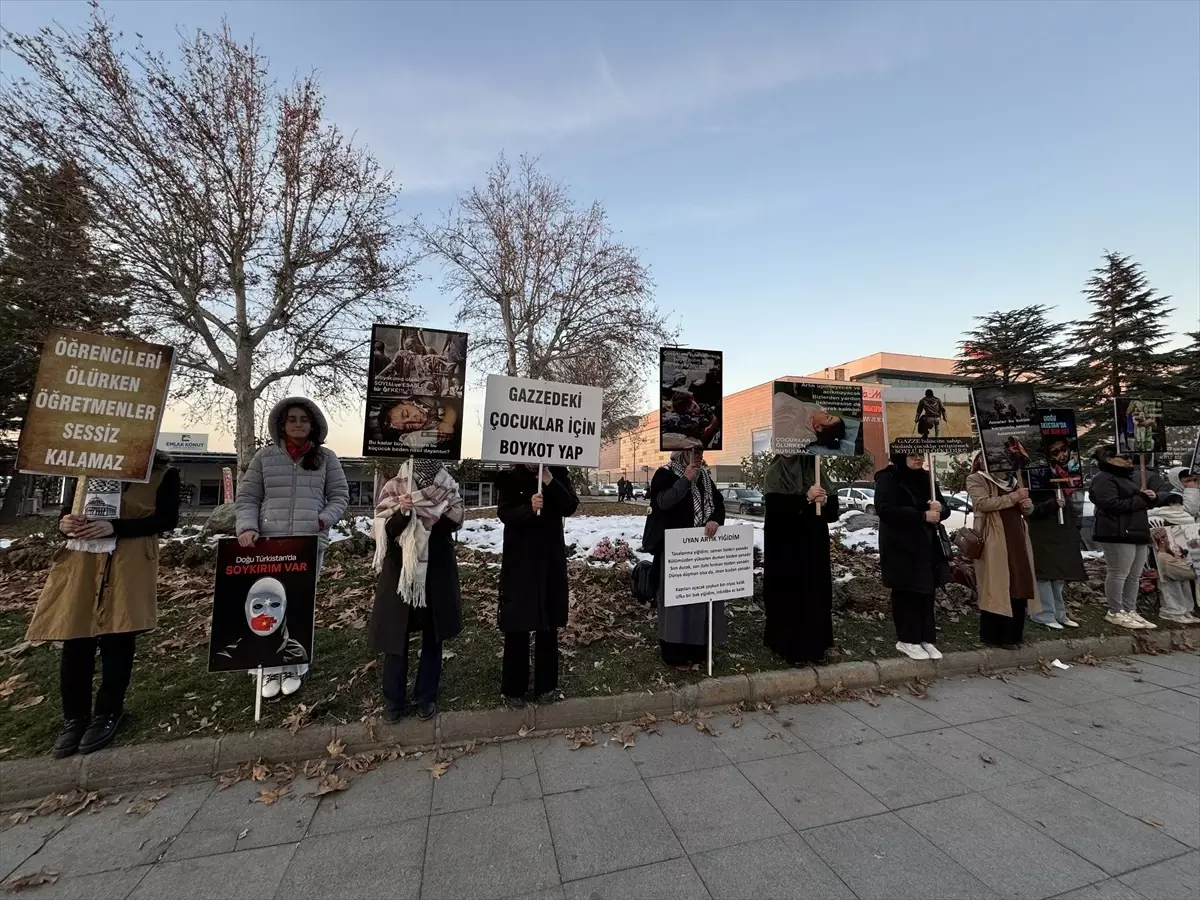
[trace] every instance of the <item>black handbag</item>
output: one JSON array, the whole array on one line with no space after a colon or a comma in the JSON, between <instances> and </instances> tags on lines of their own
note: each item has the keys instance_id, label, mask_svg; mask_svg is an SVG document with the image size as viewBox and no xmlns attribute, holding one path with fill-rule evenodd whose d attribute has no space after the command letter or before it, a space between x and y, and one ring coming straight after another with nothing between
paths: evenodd
<instances>
[{"instance_id":1,"label":"black handbag","mask_svg":"<svg viewBox=\"0 0 1200 900\"><path fill-rule=\"evenodd\" d=\"M643 561L638 562L631 571L631 588L634 598L643 603L650 604L655 602L658 588L657 567L653 561Z\"/></svg>"}]
</instances>

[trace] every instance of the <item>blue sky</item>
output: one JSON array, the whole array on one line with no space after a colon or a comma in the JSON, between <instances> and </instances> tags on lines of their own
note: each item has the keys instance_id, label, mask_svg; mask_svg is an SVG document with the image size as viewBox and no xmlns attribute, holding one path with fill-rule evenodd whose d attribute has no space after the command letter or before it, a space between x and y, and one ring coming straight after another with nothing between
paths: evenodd
<instances>
[{"instance_id":1,"label":"blue sky","mask_svg":"<svg viewBox=\"0 0 1200 900\"><path fill-rule=\"evenodd\" d=\"M1194 329L1200 314L1200 4L1190 2L672 3L529 3L241 2L108 2L118 26L168 50L177 25L212 28L225 14L239 37L255 36L279 78L316 71L326 92L328 115L369 145L402 185L405 213L434 215L483 174L498 152L533 154L583 202L603 201L615 226L653 268L659 305L681 321L684 344L725 350L729 391L785 374L805 373L878 350L948 356L974 314L1037 302L1053 305L1065 320L1086 314L1079 289L1106 246L1134 256L1175 303L1174 330ZM0 21L15 31L86 19L86 3L7 0ZM415 292L432 326L453 322L434 277Z\"/></svg>"}]
</instances>

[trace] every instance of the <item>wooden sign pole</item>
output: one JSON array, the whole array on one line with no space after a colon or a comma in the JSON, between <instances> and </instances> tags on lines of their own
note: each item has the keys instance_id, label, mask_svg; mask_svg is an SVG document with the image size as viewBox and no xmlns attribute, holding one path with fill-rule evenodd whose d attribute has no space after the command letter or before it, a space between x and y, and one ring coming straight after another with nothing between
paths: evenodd
<instances>
[{"instance_id":1,"label":"wooden sign pole","mask_svg":"<svg viewBox=\"0 0 1200 900\"><path fill-rule=\"evenodd\" d=\"M1139 456L1140 482L1141 490L1148 490L1146 463L1145 462L1145 454L1141 453Z\"/></svg>"},{"instance_id":2,"label":"wooden sign pole","mask_svg":"<svg viewBox=\"0 0 1200 900\"><path fill-rule=\"evenodd\" d=\"M539 463L537 479L537 491L538 495L542 495L543 491L544 463ZM541 511L540 509L535 511L536 515L540 516Z\"/></svg>"},{"instance_id":3,"label":"wooden sign pole","mask_svg":"<svg viewBox=\"0 0 1200 900\"><path fill-rule=\"evenodd\" d=\"M88 476L81 476L77 478L76 489L72 505L72 515L83 515L85 508L88 480Z\"/></svg>"},{"instance_id":4,"label":"wooden sign pole","mask_svg":"<svg viewBox=\"0 0 1200 900\"><path fill-rule=\"evenodd\" d=\"M1063 507L1059 506L1058 511L1058 521L1061 526L1065 524ZM1056 497L1060 502L1065 500L1063 489L1060 487L1056 489Z\"/></svg>"},{"instance_id":5,"label":"wooden sign pole","mask_svg":"<svg viewBox=\"0 0 1200 900\"><path fill-rule=\"evenodd\" d=\"M821 455L814 455L815 475L815 484L818 488L821 487ZM815 504L816 513L818 517L822 515L822 508L823 504L820 501Z\"/></svg>"}]
</instances>

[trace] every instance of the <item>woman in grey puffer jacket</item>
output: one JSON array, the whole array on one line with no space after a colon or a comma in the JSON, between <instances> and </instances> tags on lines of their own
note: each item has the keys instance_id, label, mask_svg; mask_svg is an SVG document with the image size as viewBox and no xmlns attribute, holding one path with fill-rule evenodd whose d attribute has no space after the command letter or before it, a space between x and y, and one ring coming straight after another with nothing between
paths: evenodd
<instances>
[{"instance_id":1,"label":"woman in grey puffer jacket","mask_svg":"<svg viewBox=\"0 0 1200 900\"><path fill-rule=\"evenodd\" d=\"M307 398L289 397L276 404L268 417L268 429L273 442L256 453L240 483L236 503L236 527L241 545L253 546L259 536L270 537L315 534L319 535L318 573L329 541L328 530L340 520L348 504L349 491L344 472L335 453L322 445L329 434L327 421L317 405ZM308 664L265 669L261 692L264 698L293 694L299 689Z\"/></svg>"}]
</instances>

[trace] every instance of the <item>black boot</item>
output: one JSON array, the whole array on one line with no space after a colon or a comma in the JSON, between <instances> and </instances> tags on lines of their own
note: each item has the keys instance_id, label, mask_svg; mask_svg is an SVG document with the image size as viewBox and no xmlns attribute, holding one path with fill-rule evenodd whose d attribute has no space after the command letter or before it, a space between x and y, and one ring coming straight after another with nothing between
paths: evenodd
<instances>
[{"instance_id":1,"label":"black boot","mask_svg":"<svg viewBox=\"0 0 1200 900\"><path fill-rule=\"evenodd\" d=\"M437 706L436 702L431 702L427 703L422 703L418 704L418 718L423 721L427 721L433 718L437 713Z\"/></svg>"},{"instance_id":2,"label":"black boot","mask_svg":"<svg viewBox=\"0 0 1200 900\"><path fill-rule=\"evenodd\" d=\"M104 748L111 744L124 720L124 712L119 712L114 714L96 715L84 734L79 745L79 751L84 754L88 754Z\"/></svg>"},{"instance_id":3,"label":"black boot","mask_svg":"<svg viewBox=\"0 0 1200 900\"><path fill-rule=\"evenodd\" d=\"M89 721L85 718L64 720L63 727L55 743L52 754L55 759L62 759L73 755L78 751L82 739L89 726Z\"/></svg>"}]
</instances>

